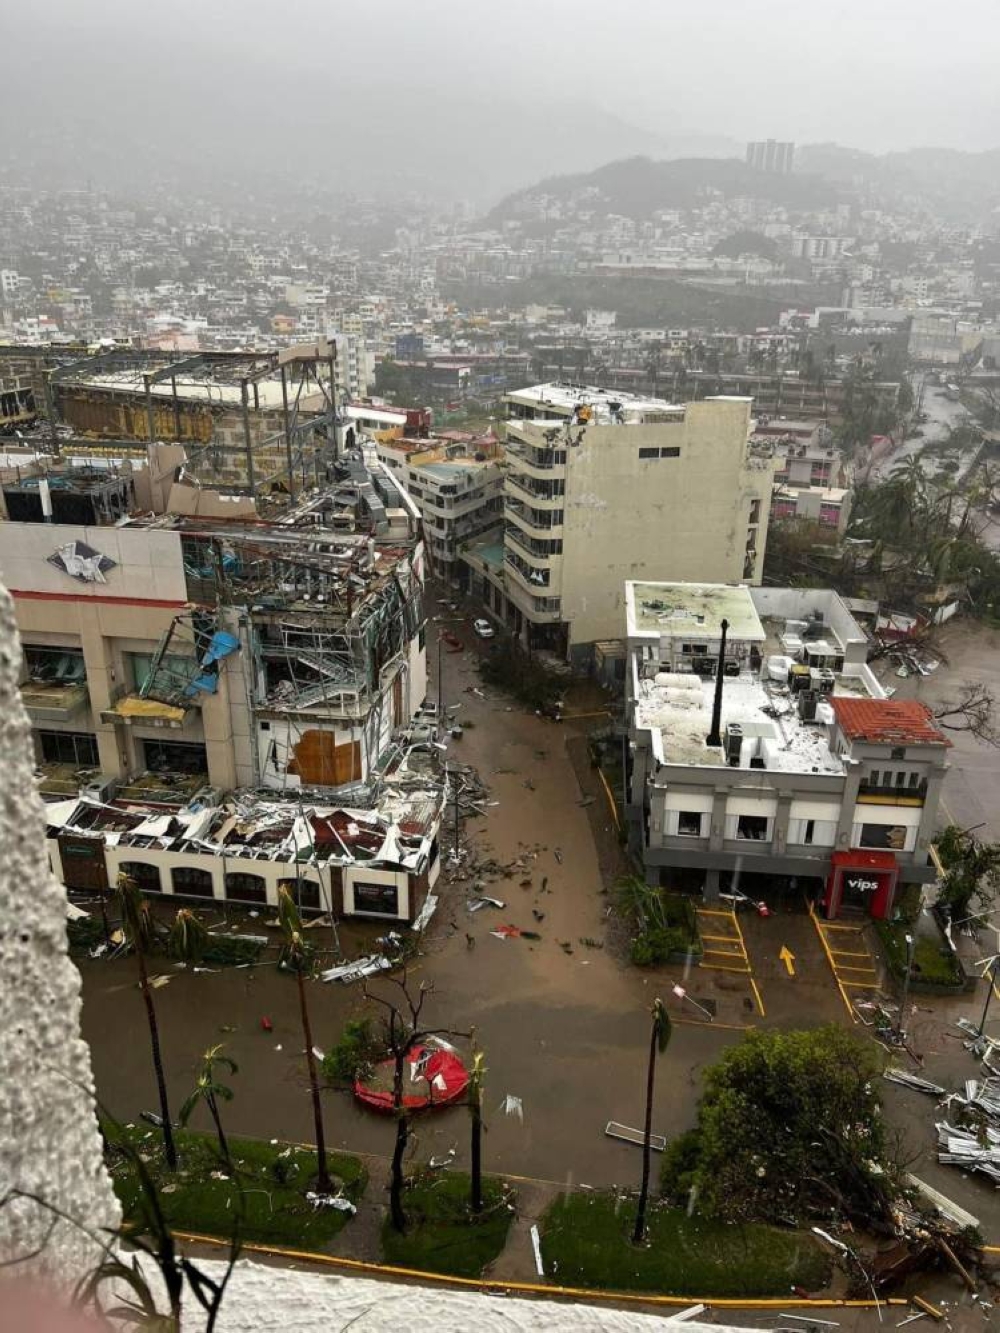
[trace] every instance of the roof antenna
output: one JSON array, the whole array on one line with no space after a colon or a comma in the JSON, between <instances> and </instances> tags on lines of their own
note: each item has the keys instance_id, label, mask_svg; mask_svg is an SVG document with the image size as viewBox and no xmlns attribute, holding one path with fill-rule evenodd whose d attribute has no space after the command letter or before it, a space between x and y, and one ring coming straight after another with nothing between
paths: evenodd
<instances>
[{"instance_id":1,"label":"roof antenna","mask_svg":"<svg viewBox=\"0 0 1000 1333\"><path fill-rule=\"evenodd\" d=\"M710 747L721 747L723 743L720 732L722 699L725 661L725 652L729 622L724 617L721 621L721 638L714 696L711 729L705 744Z\"/></svg>"}]
</instances>

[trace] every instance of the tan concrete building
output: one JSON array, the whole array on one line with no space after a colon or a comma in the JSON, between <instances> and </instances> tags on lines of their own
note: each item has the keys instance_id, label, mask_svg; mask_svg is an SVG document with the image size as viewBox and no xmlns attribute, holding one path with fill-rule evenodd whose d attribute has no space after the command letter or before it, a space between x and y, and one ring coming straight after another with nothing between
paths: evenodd
<instances>
[{"instance_id":1,"label":"tan concrete building","mask_svg":"<svg viewBox=\"0 0 1000 1333\"><path fill-rule=\"evenodd\" d=\"M718 398L682 405L578 386L548 383L511 394L506 398L504 530L470 546L464 556L474 589L532 646L548 647L583 666L590 658L596 641L621 639L625 581L668 574L677 581L757 582L761 580L774 469L771 446L750 444L751 399Z\"/></svg>"},{"instance_id":2,"label":"tan concrete building","mask_svg":"<svg viewBox=\"0 0 1000 1333\"><path fill-rule=\"evenodd\" d=\"M5 521L0 521L0 578L11 590L23 643L22 698L33 722L40 784L47 797L93 794L176 805L203 788L266 787L278 791L367 783L426 693L422 598L423 554L417 509L383 468L368 469L359 457L340 463L341 480L306 496L270 523L257 517L253 500L174 482L165 503L150 505L174 471L162 463L184 449L159 446L152 449L149 467L77 468L45 458L7 468L0 475Z\"/></svg>"}]
</instances>

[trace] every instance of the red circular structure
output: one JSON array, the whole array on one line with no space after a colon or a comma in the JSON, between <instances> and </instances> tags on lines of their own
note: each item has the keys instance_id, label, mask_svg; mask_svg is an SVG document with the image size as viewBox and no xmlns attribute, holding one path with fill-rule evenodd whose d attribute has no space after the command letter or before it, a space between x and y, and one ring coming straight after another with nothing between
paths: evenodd
<instances>
[{"instance_id":1,"label":"red circular structure","mask_svg":"<svg viewBox=\"0 0 1000 1333\"><path fill-rule=\"evenodd\" d=\"M403 1106L411 1110L434 1109L452 1104L464 1095L469 1081L468 1072L458 1055L452 1050L418 1044L411 1050L405 1059L403 1085ZM393 1087L395 1062L389 1059L379 1063L367 1078L354 1080L354 1094L360 1101L376 1110L393 1112Z\"/></svg>"}]
</instances>

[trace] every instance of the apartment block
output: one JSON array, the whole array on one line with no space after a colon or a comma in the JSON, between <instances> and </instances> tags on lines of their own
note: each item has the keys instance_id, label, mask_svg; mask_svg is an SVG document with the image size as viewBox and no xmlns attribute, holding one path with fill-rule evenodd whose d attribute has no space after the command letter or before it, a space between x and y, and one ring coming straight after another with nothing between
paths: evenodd
<instances>
[{"instance_id":1,"label":"apartment block","mask_svg":"<svg viewBox=\"0 0 1000 1333\"><path fill-rule=\"evenodd\" d=\"M464 446L431 437L425 440L384 440L376 445L377 456L393 473L416 504L422 516L424 542L429 564L436 576L449 581L457 580L461 563L461 548L495 527L503 517L504 472L494 444L483 446L488 452L470 451Z\"/></svg>"},{"instance_id":2,"label":"apartment block","mask_svg":"<svg viewBox=\"0 0 1000 1333\"><path fill-rule=\"evenodd\" d=\"M530 646L547 648L583 667L592 660L595 642L621 638L624 584L628 578L670 573L679 580L707 577L718 581L761 580L774 469L771 446L750 443L750 398L714 398L685 405L563 384L544 384L506 396L504 524L464 551L471 586Z\"/></svg>"},{"instance_id":3,"label":"apartment block","mask_svg":"<svg viewBox=\"0 0 1000 1333\"><path fill-rule=\"evenodd\" d=\"M792 172L794 162L795 144L789 141L769 140L747 142L745 163L754 170L784 174Z\"/></svg>"},{"instance_id":4,"label":"apartment block","mask_svg":"<svg viewBox=\"0 0 1000 1333\"><path fill-rule=\"evenodd\" d=\"M738 887L751 896L765 897L777 876L812 896L829 918L852 906L879 918L890 915L900 885L932 881L935 873L929 859L950 746L922 702L889 700L866 663L867 639L839 597L831 591L630 581L625 590L628 678L630 831L650 883L701 888L707 898Z\"/></svg>"}]
</instances>

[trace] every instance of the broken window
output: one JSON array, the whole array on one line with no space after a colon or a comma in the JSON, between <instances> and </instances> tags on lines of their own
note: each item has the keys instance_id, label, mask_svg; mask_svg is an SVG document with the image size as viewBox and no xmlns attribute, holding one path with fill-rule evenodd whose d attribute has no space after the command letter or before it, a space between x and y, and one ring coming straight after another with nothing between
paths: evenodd
<instances>
[{"instance_id":1,"label":"broken window","mask_svg":"<svg viewBox=\"0 0 1000 1333\"><path fill-rule=\"evenodd\" d=\"M82 650L74 648L58 648L36 647L25 645L23 650L25 662L29 677L33 681L49 681L65 684L78 683L86 680L86 669Z\"/></svg>"},{"instance_id":2,"label":"broken window","mask_svg":"<svg viewBox=\"0 0 1000 1333\"><path fill-rule=\"evenodd\" d=\"M229 901L257 904L267 904L266 880L261 876L245 872L232 872L225 875L225 896Z\"/></svg>"},{"instance_id":3,"label":"broken window","mask_svg":"<svg viewBox=\"0 0 1000 1333\"><path fill-rule=\"evenodd\" d=\"M120 873L135 883L143 893L162 893L162 888L160 870L159 866L141 861L123 861L119 867Z\"/></svg>"},{"instance_id":4,"label":"broken window","mask_svg":"<svg viewBox=\"0 0 1000 1333\"><path fill-rule=\"evenodd\" d=\"M698 812L678 811L677 832L679 836L702 837L702 814Z\"/></svg>"},{"instance_id":5,"label":"broken window","mask_svg":"<svg viewBox=\"0 0 1000 1333\"><path fill-rule=\"evenodd\" d=\"M766 840L768 836L768 817L760 815L740 815L737 819L736 837L740 839L755 840Z\"/></svg>"},{"instance_id":6,"label":"broken window","mask_svg":"<svg viewBox=\"0 0 1000 1333\"><path fill-rule=\"evenodd\" d=\"M154 740L144 740L142 743L146 769L151 772L172 773L181 773L189 775L207 774L207 754L206 747L202 745Z\"/></svg>"},{"instance_id":7,"label":"broken window","mask_svg":"<svg viewBox=\"0 0 1000 1333\"><path fill-rule=\"evenodd\" d=\"M279 880L278 889L286 889L300 911L320 911L322 907L320 899L320 887L317 881L307 879L286 878Z\"/></svg>"},{"instance_id":8,"label":"broken window","mask_svg":"<svg viewBox=\"0 0 1000 1333\"><path fill-rule=\"evenodd\" d=\"M398 890L396 884L369 883L355 882L353 891L355 912L373 913L383 915L398 916Z\"/></svg>"},{"instance_id":9,"label":"broken window","mask_svg":"<svg viewBox=\"0 0 1000 1333\"><path fill-rule=\"evenodd\" d=\"M212 872L196 867L174 867L171 871L171 880L173 892L180 896L192 896L204 898L214 898L214 886Z\"/></svg>"},{"instance_id":10,"label":"broken window","mask_svg":"<svg viewBox=\"0 0 1000 1333\"><path fill-rule=\"evenodd\" d=\"M88 733L45 731L39 731L38 735L43 761L49 763L65 763L80 767L96 768L100 765L96 737Z\"/></svg>"},{"instance_id":11,"label":"broken window","mask_svg":"<svg viewBox=\"0 0 1000 1333\"><path fill-rule=\"evenodd\" d=\"M866 823L861 825L860 846L866 848L871 848L883 850L905 850L907 834L907 828L895 825Z\"/></svg>"}]
</instances>

